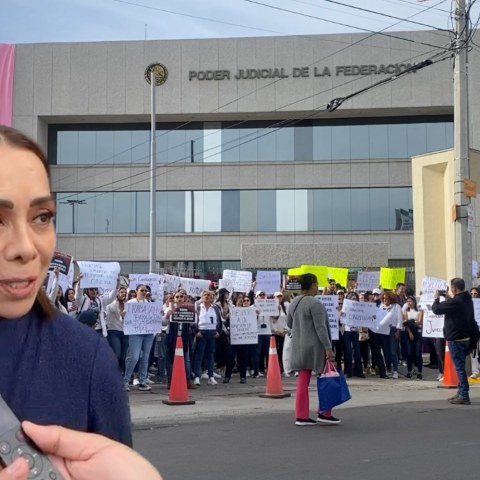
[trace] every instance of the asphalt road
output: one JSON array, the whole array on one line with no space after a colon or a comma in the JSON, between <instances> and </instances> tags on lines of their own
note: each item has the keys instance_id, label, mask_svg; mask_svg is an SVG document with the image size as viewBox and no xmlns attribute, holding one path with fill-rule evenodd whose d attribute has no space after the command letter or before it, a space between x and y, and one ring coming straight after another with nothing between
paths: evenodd
<instances>
[{"instance_id":1,"label":"asphalt road","mask_svg":"<svg viewBox=\"0 0 480 480\"><path fill-rule=\"evenodd\" d=\"M421 402L347 409L337 412L343 423L338 426L295 427L293 415L275 413L258 416L226 417L214 420L183 423L134 432L134 448L151 461L159 470L165 480L195 480L199 479L218 480L268 480L317 479L404 480L410 478L421 480L456 478L472 478L476 476L478 455L480 450L480 401L476 401L470 406L452 406L445 401L437 402Z\"/></svg>"}]
</instances>

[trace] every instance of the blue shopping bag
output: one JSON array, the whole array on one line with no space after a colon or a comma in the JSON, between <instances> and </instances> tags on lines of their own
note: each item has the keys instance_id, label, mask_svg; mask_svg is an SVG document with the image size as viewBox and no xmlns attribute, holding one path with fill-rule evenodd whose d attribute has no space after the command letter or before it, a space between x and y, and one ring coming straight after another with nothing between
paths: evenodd
<instances>
[{"instance_id":1,"label":"blue shopping bag","mask_svg":"<svg viewBox=\"0 0 480 480\"><path fill-rule=\"evenodd\" d=\"M322 414L346 402L351 399L351 397L346 380L342 371L337 371L331 362L327 362L323 374L317 378L317 387L319 403L319 410Z\"/></svg>"}]
</instances>

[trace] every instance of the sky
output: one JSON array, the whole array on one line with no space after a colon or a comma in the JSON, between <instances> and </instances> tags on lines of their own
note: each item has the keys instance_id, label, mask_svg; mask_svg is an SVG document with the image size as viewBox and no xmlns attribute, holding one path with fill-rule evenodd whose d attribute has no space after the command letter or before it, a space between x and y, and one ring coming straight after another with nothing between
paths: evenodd
<instances>
[{"instance_id":1,"label":"sky","mask_svg":"<svg viewBox=\"0 0 480 480\"><path fill-rule=\"evenodd\" d=\"M259 2L321 18L328 21L322 21L268 8L241 0L136 0L97 0L0 0L1 23L0 32L0 43L75 42L100 41L145 40L145 24L147 24L147 40L172 39L242 37L272 35L319 34L354 32L358 30L330 23L334 21L370 30L378 31L395 24L398 20L352 9L324 0L254 0ZM419 14L410 20L443 29L448 28L451 0L429 0L420 4L413 0L338 0L339 2L403 18ZM415 30L429 28L404 21L388 30L392 31ZM179 13L234 24L228 25L206 20L179 15ZM137 6L142 5L171 11L177 14ZM439 10L421 11L432 5L436 5ZM480 3L473 9L479 16Z\"/></svg>"}]
</instances>

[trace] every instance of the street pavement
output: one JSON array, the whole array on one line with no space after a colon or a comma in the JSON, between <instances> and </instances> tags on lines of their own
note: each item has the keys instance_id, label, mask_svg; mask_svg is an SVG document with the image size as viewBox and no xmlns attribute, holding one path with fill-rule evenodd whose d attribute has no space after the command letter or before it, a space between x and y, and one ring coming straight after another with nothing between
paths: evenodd
<instances>
[{"instance_id":1,"label":"street pavement","mask_svg":"<svg viewBox=\"0 0 480 480\"><path fill-rule=\"evenodd\" d=\"M218 480L293 480L327 479L344 480L383 480L472 478L476 476L480 438L479 431L480 399L475 391L472 406L452 406L445 399L433 401L403 401L399 403L339 409L335 412L342 420L342 424L337 426L298 427L294 425L293 411L276 411L245 415L235 413L228 415L204 416L200 414L188 421L171 421L155 428L137 429L134 433L134 447L157 467L165 480L195 480L199 479ZM411 391L412 399L432 392L432 389ZM448 395L443 391L433 389L437 395ZM243 398L246 403L251 399Z\"/></svg>"}]
</instances>

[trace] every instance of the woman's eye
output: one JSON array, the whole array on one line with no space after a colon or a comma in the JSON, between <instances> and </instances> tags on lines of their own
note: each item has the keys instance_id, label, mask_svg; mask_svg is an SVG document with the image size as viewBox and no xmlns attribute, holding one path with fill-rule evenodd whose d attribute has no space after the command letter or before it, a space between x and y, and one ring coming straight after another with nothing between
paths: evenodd
<instances>
[{"instance_id":1,"label":"woman's eye","mask_svg":"<svg viewBox=\"0 0 480 480\"><path fill-rule=\"evenodd\" d=\"M53 218L53 214L49 213L43 213L39 215L34 219L35 222L40 224L45 225L49 224L52 220Z\"/></svg>"}]
</instances>

